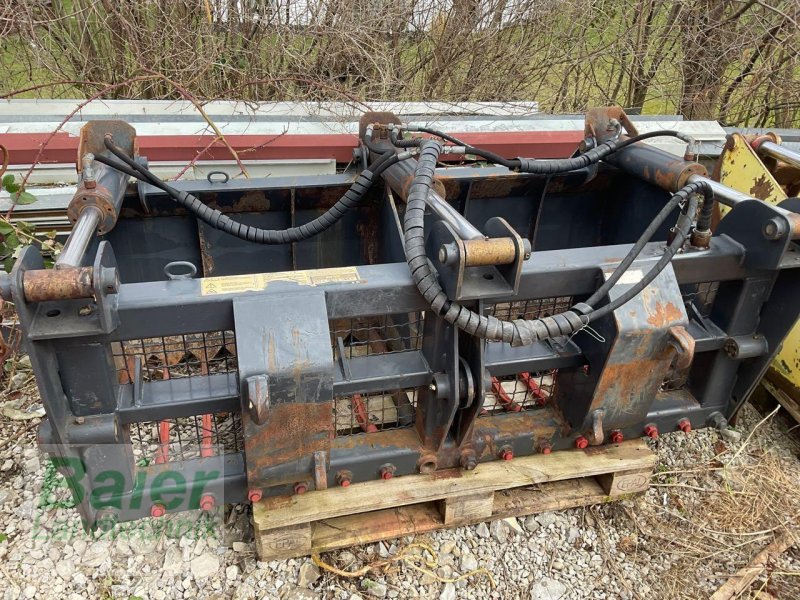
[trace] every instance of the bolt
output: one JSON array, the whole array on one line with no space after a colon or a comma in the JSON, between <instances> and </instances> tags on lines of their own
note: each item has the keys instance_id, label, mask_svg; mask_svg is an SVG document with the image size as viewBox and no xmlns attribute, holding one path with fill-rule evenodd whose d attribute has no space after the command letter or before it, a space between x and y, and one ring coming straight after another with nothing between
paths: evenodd
<instances>
[{"instance_id":1,"label":"bolt","mask_svg":"<svg viewBox=\"0 0 800 600\"><path fill-rule=\"evenodd\" d=\"M429 389L430 391L435 393L437 390L437 386L435 382L433 382L429 384Z\"/></svg>"},{"instance_id":2,"label":"bolt","mask_svg":"<svg viewBox=\"0 0 800 600\"><path fill-rule=\"evenodd\" d=\"M352 478L352 473L348 470L341 470L336 475L336 481L339 485L343 487L347 487L351 484Z\"/></svg>"},{"instance_id":3,"label":"bolt","mask_svg":"<svg viewBox=\"0 0 800 600\"><path fill-rule=\"evenodd\" d=\"M512 460L514 455L511 447L505 446L507 447L502 448L500 454L501 459L507 461Z\"/></svg>"},{"instance_id":4,"label":"bolt","mask_svg":"<svg viewBox=\"0 0 800 600\"><path fill-rule=\"evenodd\" d=\"M261 500L262 496L261 490L256 489L252 489L248 491L248 499L251 503L255 503Z\"/></svg>"},{"instance_id":5,"label":"bolt","mask_svg":"<svg viewBox=\"0 0 800 600\"><path fill-rule=\"evenodd\" d=\"M92 307L88 305L83 305L79 310L79 316L87 316L91 315L93 311Z\"/></svg>"},{"instance_id":6,"label":"bolt","mask_svg":"<svg viewBox=\"0 0 800 600\"><path fill-rule=\"evenodd\" d=\"M691 432L692 428L690 421L686 418L682 418L678 423L678 429L685 433L687 433Z\"/></svg>"},{"instance_id":7,"label":"bolt","mask_svg":"<svg viewBox=\"0 0 800 600\"><path fill-rule=\"evenodd\" d=\"M150 516L156 518L160 518L166 514L166 507L162 504L154 504L150 510Z\"/></svg>"},{"instance_id":8,"label":"bolt","mask_svg":"<svg viewBox=\"0 0 800 600\"><path fill-rule=\"evenodd\" d=\"M111 530L115 526L118 521L118 516L112 509L102 509L98 511L96 518L96 526L102 531L106 532Z\"/></svg>"},{"instance_id":9,"label":"bolt","mask_svg":"<svg viewBox=\"0 0 800 600\"><path fill-rule=\"evenodd\" d=\"M477 460L473 452L463 452L460 459L460 464L463 469L468 470L474 470L477 465Z\"/></svg>"},{"instance_id":10,"label":"bolt","mask_svg":"<svg viewBox=\"0 0 800 600\"><path fill-rule=\"evenodd\" d=\"M550 443L551 442L543 441L538 445L542 454L550 454L552 451L552 447Z\"/></svg>"},{"instance_id":11,"label":"bolt","mask_svg":"<svg viewBox=\"0 0 800 600\"><path fill-rule=\"evenodd\" d=\"M580 449L584 449L588 447L589 444L588 439L581 435L576 438L575 443L576 448Z\"/></svg>"},{"instance_id":12,"label":"bolt","mask_svg":"<svg viewBox=\"0 0 800 600\"><path fill-rule=\"evenodd\" d=\"M379 473L382 480L387 480L392 478L396 469L394 465L388 464L380 467Z\"/></svg>"},{"instance_id":13,"label":"bolt","mask_svg":"<svg viewBox=\"0 0 800 600\"><path fill-rule=\"evenodd\" d=\"M215 500L213 496L209 494L206 494L201 497L199 505L203 511L212 511L215 507Z\"/></svg>"},{"instance_id":14,"label":"bolt","mask_svg":"<svg viewBox=\"0 0 800 600\"><path fill-rule=\"evenodd\" d=\"M75 417L74 422L76 424L81 425L85 423L85 418L82 416L77 416L79 417Z\"/></svg>"},{"instance_id":15,"label":"bolt","mask_svg":"<svg viewBox=\"0 0 800 600\"><path fill-rule=\"evenodd\" d=\"M294 493L299 495L300 494L304 494L308 489L308 485L304 482L299 482L294 484Z\"/></svg>"},{"instance_id":16,"label":"bolt","mask_svg":"<svg viewBox=\"0 0 800 600\"><path fill-rule=\"evenodd\" d=\"M611 434L610 439L612 443L617 444L621 443L623 441L624 437L621 431L619 430L615 430L611 432Z\"/></svg>"},{"instance_id":17,"label":"bolt","mask_svg":"<svg viewBox=\"0 0 800 600\"><path fill-rule=\"evenodd\" d=\"M656 425L652 424L647 424L644 429L644 435L652 439L658 439L659 433Z\"/></svg>"},{"instance_id":18,"label":"bolt","mask_svg":"<svg viewBox=\"0 0 800 600\"><path fill-rule=\"evenodd\" d=\"M785 230L783 223L776 218L772 218L765 222L762 228L762 235L768 240L776 240L781 238Z\"/></svg>"},{"instance_id":19,"label":"bolt","mask_svg":"<svg viewBox=\"0 0 800 600\"><path fill-rule=\"evenodd\" d=\"M524 254L524 260L526 260L530 259L532 253L528 252Z\"/></svg>"}]
</instances>

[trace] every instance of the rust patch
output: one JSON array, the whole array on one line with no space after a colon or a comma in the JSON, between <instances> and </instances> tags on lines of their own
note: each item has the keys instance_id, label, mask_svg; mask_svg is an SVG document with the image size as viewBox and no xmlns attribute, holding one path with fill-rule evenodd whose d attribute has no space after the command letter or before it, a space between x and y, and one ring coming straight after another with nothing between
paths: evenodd
<instances>
[{"instance_id":1,"label":"rust patch","mask_svg":"<svg viewBox=\"0 0 800 600\"><path fill-rule=\"evenodd\" d=\"M77 267L73 268L36 270L26 271L23 276L23 285L26 300L30 302L39 302L52 300L90 298L94 297L93 280L93 267Z\"/></svg>"},{"instance_id":2,"label":"rust patch","mask_svg":"<svg viewBox=\"0 0 800 600\"><path fill-rule=\"evenodd\" d=\"M243 418L246 422L245 450L247 459L248 481L251 487L267 484L272 485L291 482L277 480L272 476L268 482L262 480L262 470L312 456L314 452L323 450L328 451L333 433L333 402L322 403L293 403L273 404L265 425L260 427L254 424L243 411Z\"/></svg>"},{"instance_id":3,"label":"rust patch","mask_svg":"<svg viewBox=\"0 0 800 600\"><path fill-rule=\"evenodd\" d=\"M659 302L657 302L655 306L655 312L648 317L647 322L654 327L658 328L662 328L682 319L682 314L679 308L670 302L665 305Z\"/></svg>"},{"instance_id":4,"label":"rust patch","mask_svg":"<svg viewBox=\"0 0 800 600\"><path fill-rule=\"evenodd\" d=\"M767 178L766 174L762 174L759 178L755 180L753 185L749 191L750 195L761 200L765 200L770 197L773 192L774 187L771 181Z\"/></svg>"},{"instance_id":5,"label":"rust patch","mask_svg":"<svg viewBox=\"0 0 800 600\"><path fill-rule=\"evenodd\" d=\"M432 475L434 480L446 479L459 478L463 477L462 470L457 468L451 468L435 471Z\"/></svg>"}]
</instances>

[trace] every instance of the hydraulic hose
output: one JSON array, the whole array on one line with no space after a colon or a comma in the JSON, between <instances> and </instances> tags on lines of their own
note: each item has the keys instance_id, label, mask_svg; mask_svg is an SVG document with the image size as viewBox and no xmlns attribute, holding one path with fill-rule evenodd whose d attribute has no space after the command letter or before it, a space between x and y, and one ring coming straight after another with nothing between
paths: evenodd
<instances>
[{"instance_id":1,"label":"hydraulic hose","mask_svg":"<svg viewBox=\"0 0 800 600\"><path fill-rule=\"evenodd\" d=\"M679 217L676 236L664 255L642 280L618 298L597 310L586 303L580 303L568 311L540 319L505 321L489 315L481 315L449 299L439 283L436 272L432 268L425 253L424 220L426 195L431 187L438 158L443 149L441 143L426 139L422 144L417 166L408 196L404 224L404 248L411 275L419 291L434 311L446 321L471 335L488 340L508 342L513 346L527 345L536 341L554 337L571 335L586 326L590 321L609 313L637 295L662 271L687 238L697 206L695 192L703 186L687 187L671 198L668 204L671 208L662 210L657 218L663 220L683 199L689 198L688 209ZM639 241L635 246L639 250L628 254L634 257L625 261L630 265L646 243ZM621 263L612 276L616 282L624 271ZM657 225L644 232L650 237L656 231Z\"/></svg>"},{"instance_id":2,"label":"hydraulic hose","mask_svg":"<svg viewBox=\"0 0 800 600\"><path fill-rule=\"evenodd\" d=\"M229 217L220 211L204 204L195 196L186 192L177 190L159 179L150 171L130 158L110 140L106 138L106 146L124 165L100 156L95 159L155 186L164 191L180 205L184 207L197 217L214 228L244 240L256 243L271 245L292 243L310 238L330 228L348 212L362 201L372 184L385 169L407 157L391 152L384 153L373 165L372 169L366 169L360 173L354 182L341 198L323 214L306 224L281 230L268 230L244 224Z\"/></svg>"},{"instance_id":3,"label":"hydraulic hose","mask_svg":"<svg viewBox=\"0 0 800 600\"><path fill-rule=\"evenodd\" d=\"M657 137L675 137L688 143L692 141L690 137L676 130L658 130L645 133L621 140L610 140L602 143L577 157L561 159L539 159L525 158L507 159L493 152L466 144L444 132L425 127L411 126L407 130L425 132L464 147L464 153L479 156L493 163L498 164L517 171L536 174L556 174L584 168L598 162L609 155L635 143ZM404 140L393 130L389 138L395 146L404 148L415 146L420 146L426 139L420 138Z\"/></svg>"},{"instance_id":4,"label":"hydraulic hose","mask_svg":"<svg viewBox=\"0 0 800 600\"><path fill-rule=\"evenodd\" d=\"M591 307L603 298L627 270L666 219L678 205L683 203L697 193L703 193L706 199L711 197L711 188L703 182L689 184L674 194L644 231L631 249L609 278L583 303ZM707 201L703 204L711 206L711 202ZM689 212L690 217L693 212ZM698 218L698 226L700 222Z\"/></svg>"}]
</instances>

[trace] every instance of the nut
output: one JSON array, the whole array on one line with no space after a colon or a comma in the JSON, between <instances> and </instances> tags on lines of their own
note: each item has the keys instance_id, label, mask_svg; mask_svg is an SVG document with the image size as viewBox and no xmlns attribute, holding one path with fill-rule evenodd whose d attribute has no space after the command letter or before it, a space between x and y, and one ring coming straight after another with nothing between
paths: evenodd
<instances>
[{"instance_id":1,"label":"nut","mask_svg":"<svg viewBox=\"0 0 800 600\"><path fill-rule=\"evenodd\" d=\"M248 500L253 503L260 501L262 497L262 493L261 490L256 489L252 489L248 491Z\"/></svg>"},{"instance_id":2,"label":"nut","mask_svg":"<svg viewBox=\"0 0 800 600\"><path fill-rule=\"evenodd\" d=\"M581 435L576 438L575 443L575 447L579 449L583 449L587 448L589 444L588 439Z\"/></svg>"},{"instance_id":3,"label":"nut","mask_svg":"<svg viewBox=\"0 0 800 600\"><path fill-rule=\"evenodd\" d=\"M611 434L610 439L612 443L617 444L621 443L623 441L624 437L621 431L619 430L615 430L611 432Z\"/></svg>"},{"instance_id":4,"label":"nut","mask_svg":"<svg viewBox=\"0 0 800 600\"><path fill-rule=\"evenodd\" d=\"M150 516L156 518L160 518L166 514L166 507L162 504L154 504L150 510Z\"/></svg>"},{"instance_id":5,"label":"nut","mask_svg":"<svg viewBox=\"0 0 800 600\"><path fill-rule=\"evenodd\" d=\"M658 439L659 433L657 427L653 424L647 424L644 429L644 435L652 439Z\"/></svg>"}]
</instances>

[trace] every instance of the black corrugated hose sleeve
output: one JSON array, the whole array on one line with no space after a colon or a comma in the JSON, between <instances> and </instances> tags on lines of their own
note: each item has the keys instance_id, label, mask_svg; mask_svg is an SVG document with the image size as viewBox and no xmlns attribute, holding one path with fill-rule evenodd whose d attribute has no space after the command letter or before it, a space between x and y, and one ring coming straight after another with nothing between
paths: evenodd
<instances>
[{"instance_id":1,"label":"black corrugated hose sleeve","mask_svg":"<svg viewBox=\"0 0 800 600\"><path fill-rule=\"evenodd\" d=\"M220 211L206 205L193 195L183 191L178 191L157 178L148 170L131 159L108 139L105 144L113 154L139 175L141 179L158 187L168 194L180 205L184 207L201 220L214 228L244 240L256 243L270 245L285 244L304 240L314 236L328 229L344 216L351 209L361 202L372 184L384 170L399 161L398 155L393 152L384 153L372 166L372 170L366 169L361 172L342 197L323 214L306 224L281 230L267 230L241 223L232 219ZM102 161L113 166L110 162Z\"/></svg>"},{"instance_id":2,"label":"black corrugated hose sleeve","mask_svg":"<svg viewBox=\"0 0 800 600\"><path fill-rule=\"evenodd\" d=\"M417 166L409 192L404 220L404 245L407 262L415 285L437 315L465 332L483 339L508 342L513 346L527 345L536 341L554 337L571 335L585 326L591 321L614 310L640 293L667 265L684 242L689 232L697 206L696 192L703 190L707 196L711 193L705 183L687 185L670 199L668 214L676 205L688 197L688 208L679 215L676 237L658 263L645 275L641 281L612 302L596 310L584 303L577 305L568 311L545 318L529 320L502 321L492 316L480 315L450 300L438 282L437 274L431 266L425 253L424 222L427 195L432 186L435 169L442 146L439 142L427 140L422 143ZM620 264L612 275L616 280L625 271ZM628 267L647 242L638 245L639 249L628 262ZM658 226L652 228L653 233Z\"/></svg>"},{"instance_id":3,"label":"black corrugated hose sleeve","mask_svg":"<svg viewBox=\"0 0 800 600\"><path fill-rule=\"evenodd\" d=\"M714 205L716 201L710 191L710 187L707 183L703 182L707 189L704 193L704 200L698 216L696 226L697 230L705 232L710 230Z\"/></svg>"}]
</instances>

